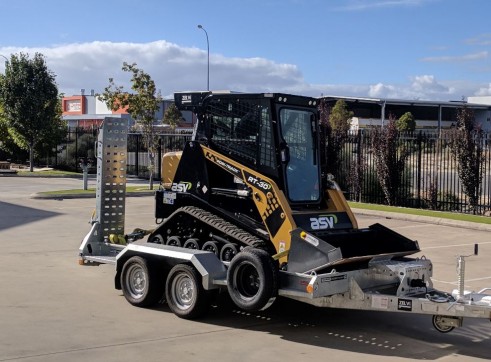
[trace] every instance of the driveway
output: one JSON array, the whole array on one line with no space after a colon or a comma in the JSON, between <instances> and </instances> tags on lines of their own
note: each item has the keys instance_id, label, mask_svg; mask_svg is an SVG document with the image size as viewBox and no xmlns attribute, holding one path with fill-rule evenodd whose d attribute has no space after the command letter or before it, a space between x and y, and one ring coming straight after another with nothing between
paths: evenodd
<instances>
[{"instance_id":1,"label":"driveway","mask_svg":"<svg viewBox=\"0 0 491 362\"><path fill-rule=\"evenodd\" d=\"M441 334L434 330L429 316L314 308L297 302L279 299L269 310L256 313L244 313L223 300L203 320L187 321L175 317L164 304L152 309L142 309L131 306L114 286L114 271L112 266L89 267L77 265L77 253L80 242L90 228L88 221L95 206L95 199L35 200L28 198L34 192L81 187L81 179L39 179L3 176L0 180L0 274L0 361L237 361L342 361L467 360L488 360L491 356L491 322L484 320L465 319L464 326L448 334ZM379 222L419 242L425 256L433 260L435 285L448 292L456 287L456 256L473 253L473 243L480 243L480 256L468 258L466 288L480 289L491 285L491 241L489 232L416 222L361 215L358 220L362 227ZM153 197L127 198L126 229L154 227Z\"/></svg>"}]
</instances>

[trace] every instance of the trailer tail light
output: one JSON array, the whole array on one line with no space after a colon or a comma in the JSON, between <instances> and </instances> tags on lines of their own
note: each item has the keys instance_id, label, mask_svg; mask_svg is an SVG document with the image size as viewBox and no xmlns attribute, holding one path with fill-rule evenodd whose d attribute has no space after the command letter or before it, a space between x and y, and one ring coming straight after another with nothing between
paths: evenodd
<instances>
[{"instance_id":1,"label":"trailer tail light","mask_svg":"<svg viewBox=\"0 0 491 362\"><path fill-rule=\"evenodd\" d=\"M316 289L314 285L317 278L315 275L310 281L308 285L306 287L306 292L309 294L313 294L315 289Z\"/></svg>"},{"instance_id":2,"label":"trailer tail light","mask_svg":"<svg viewBox=\"0 0 491 362\"><path fill-rule=\"evenodd\" d=\"M313 294L314 290L314 289L313 285L309 283L306 288L307 293L312 294Z\"/></svg>"}]
</instances>

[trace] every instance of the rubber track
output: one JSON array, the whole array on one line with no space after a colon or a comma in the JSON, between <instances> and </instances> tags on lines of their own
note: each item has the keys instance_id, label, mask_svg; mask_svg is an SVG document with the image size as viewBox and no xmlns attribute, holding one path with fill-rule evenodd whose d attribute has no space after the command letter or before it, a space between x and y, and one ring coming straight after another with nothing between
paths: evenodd
<instances>
[{"instance_id":1,"label":"rubber track","mask_svg":"<svg viewBox=\"0 0 491 362\"><path fill-rule=\"evenodd\" d=\"M179 214L184 213L202 222L245 245L258 248L265 247L265 241L239 228L235 225L229 222L228 222L214 214L197 207L191 206L186 206L178 209L167 218L164 224L171 220Z\"/></svg>"}]
</instances>

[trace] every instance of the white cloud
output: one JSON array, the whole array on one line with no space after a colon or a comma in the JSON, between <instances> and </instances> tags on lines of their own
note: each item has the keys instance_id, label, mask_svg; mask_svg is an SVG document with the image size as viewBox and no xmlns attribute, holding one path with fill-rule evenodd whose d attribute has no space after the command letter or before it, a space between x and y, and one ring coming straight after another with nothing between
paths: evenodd
<instances>
[{"instance_id":1,"label":"white cloud","mask_svg":"<svg viewBox=\"0 0 491 362\"><path fill-rule=\"evenodd\" d=\"M473 45L477 45L486 46L491 45L491 34L487 33L485 34L481 34L475 37L466 39L465 42L466 44Z\"/></svg>"},{"instance_id":2,"label":"white cloud","mask_svg":"<svg viewBox=\"0 0 491 362\"><path fill-rule=\"evenodd\" d=\"M421 76L417 76L412 79L411 89L416 92L439 93L449 93L449 88L437 82L434 76L430 75L423 75Z\"/></svg>"},{"instance_id":3,"label":"white cloud","mask_svg":"<svg viewBox=\"0 0 491 362\"><path fill-rule=\"evenodd\" d=\"M474 94L477 96L491 96L491 83L488 83L487 86L479 88L479 90Z\"/></svg>"},{"instance_id":4,"label":"white cloud","mask_svg":"<svg viewBox=\"0 0 491 362\"><path fill-rule=\"evenodd\" d=\"M410 84L400 84L396 85L379 83L369 86L368 95L370 97L378 98L401 99L435 100L448 101L457 97L460 99L462 95L460 90L464 90L469 91L469 87L467 84L463 83L459 85L448 82L438 82L433 75L421 75L410 78ZM473 93L464 93L468 95Z\"/></svg>"},{"instance_id":5,"label":"white cloud","mask_svg":"<svg viewBox=\"0 0 491 362\"><path fill-rule=\"evenodd\" d=\"M32 55L36 52L44 53L49 68L56 74L56 78L60 91L68 95L79 94L81 87L88 92L93 89L99 94L108 84L108 79L112 77L117 85L123 85L126 90L130 90L130 74L124 73L121 69L123 62L135 63L153 78L164 96L169 95L176 91L206 89L207 79L207 56L206 51L196 48L183 47L164 41L145 43L120 43L95 41L88 43L58 45L44 48L0 48L0 54L7 56L12 53L26 52ZM410 78L409 82L404 84L386 84L379 82L371 84L335 84L321 83L313 84L306 81L298 65L281 63L268 59L255 57L247 58L228 57L218 54L210 54L210 88L217 90L230 90L246 92L281 92L314 96L326 95L364 97L438 100L460 99L464 95L473 95L483 91L488 85L465 82L438 81L431 75L421 75ZM4 64L0 64L1 72Z\"/></svg>"},{"instance_id":6,"label":"white cloud","mask_svg":"<svg viewBox=\"0 0 491 362\"><path fill-rule=\"evenodd\" d=\"M357 0L351 0L345 5L336 8L336 10L343 11L361 11L369 9L385 8L396 7L400 7L417 6L421 5L426 2L433 1L435 0L379 0L375 1Z\"/></svg>"},{"instance_id":7,"label":"white cloud","mask_svg":"<svg viewBox=\"0 0 491 362\"><path fill-rule=\"evenodd\" d=\"M67 94L78 93L81 88L90 89L100 92L108 85L108 79L112 77L117 85L124 85L126 89L130 90L130 75L124 73L121 69L123 62L135 63L152 77L164 95L180 90L199 90L206 89L207 75L207 55L205 51L195 48L186 48L164 41L159 41L148 43L97 42L61 45L47 48L0 48L0 54L6 54L23 52L31 54L38 52L44 54L49 68L57 75L57 82L61 91ZM215 89L231 89L241 91L275 90L292 89L304 82L302 74L295 65L278 63L264 58L230 58L217 54L210 54L210 88Z\"/></svg>"},{"instance_id":8,"label":"white cloud","mask_svg":"<svg viewBox=\"0 0 491 362\"><path fill-rule=\"evenodd\" d=\"M488 53L487 51L484 51L476 53L462 55L458 56L446 56L428 57L422 58L421 61L426 62L459 62L474 61L478 60L487 59L488 57Z\"/></svg>"},{"instance_id":9,"label":"white cloud","mask_svg":"<svg viewBox=\"0 0 491 362\"><path fill-rule=\"evenodd\" d=\"M376 83L378 84L372 85L370 86L368 95L371 97L378 98L396 98L394 95L395 91L395 87L390 85L385 85L381 83Z\"/></svg>"}]
</instances>

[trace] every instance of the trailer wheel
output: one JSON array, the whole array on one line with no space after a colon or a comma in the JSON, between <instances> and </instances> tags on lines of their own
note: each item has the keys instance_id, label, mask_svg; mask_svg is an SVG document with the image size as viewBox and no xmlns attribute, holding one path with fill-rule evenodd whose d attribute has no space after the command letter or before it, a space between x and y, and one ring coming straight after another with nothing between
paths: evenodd
<instances>
[{"instance_id":1,"label":"trailer wheel","mask_svg":"<svg viewBox=\"0 0 491 362\"><path fill-rule=\"evenodd\" d=\"M445 317L446 316L437 315L433 315L432 319L432 323L435 329L440 332L443 333L447 333L451 332L454 328L453 326L450 326L443 324L443 320Z\"/></svg>"},{"instance_id":2,"label":"trailer wheel","mask_svg":"<svg viewBox=\"0 0 491 362\"><path fill-rule=\"evenodd\" d=\"M136 256L134 256L126 261L123 266L120 279L122 292L127 301L131 304L138 307L147 307L155 304L160 300L164 293L164 284L157 270L152 267L146 259Z\"/></svg>"},{"instance_id":3,"label":"trailer wheel","mask_svg":"<svg viewBox=\"0 0 491 362\"><path fill-rule=\"evenodd\" d=\"M264 250L247 247L235 256L232 260L228 269L227 276L227 287L231 298L236 305L243 310L254 311L265 309L271 305L276 297L278 292L278 268L268 253Z\"/></svg>"},{"instance_id":4,"label":"trailer wheel","mask_svg":"<svg viewBox=\"0 0 491 362\"><path fill-rule=\"evenodd\" d=\"M168 275L165 290L166 299L169 307L174 314L181 318L188 319L193 319L202 316L208 310L210 303L210 297L209 292L204 289L201 281L202 277L196 269L188 265L182 264L178 264L172 268Z\"/></svg>"},{"instance_id":5,"label":"trailer wheel","mask_svg":"<svg viewBox=\"0 0 491 362\"><path fill-rule=\"evenodd\" d=\"M219 247L217 242L210 240L212 241L208 241L203 244L202 250L207 251L213 252L215 255L219 256Z\"/></svg>"}]
</instances>

